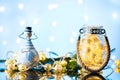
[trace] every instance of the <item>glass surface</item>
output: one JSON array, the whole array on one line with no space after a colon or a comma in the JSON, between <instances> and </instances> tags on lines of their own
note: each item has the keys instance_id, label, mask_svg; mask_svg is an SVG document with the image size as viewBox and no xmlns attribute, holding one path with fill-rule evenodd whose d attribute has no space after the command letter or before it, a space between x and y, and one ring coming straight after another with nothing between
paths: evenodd
<instances>
[{"instance_id":1,"label":"glass surface","mask_svg":"<svg viewBox=\"0 0 120 80\"><path fill-rule=\"evenodd\" d=\"M42 76L40 75L42 74L37 71L33 71L21 72L23 73L20 72L14 73L9 76L4 72L0 72L0 79L3 80L19 80L17 79L21 77L26 79L22 79L24 80L43 80L41 79L46 80L95 80L93 79L98 80L119 80L120 78L120 74L113 72L112 74L112 69L108 68L103 70L102 70L100 74L91 74L83 73L83 75L75 75L73 76L65 74L60 74L50 75L46 75ZM0 63L0 69L5 69L5 67L4 63ZM10 77L14 77L14 79L10 79Z\"/></svg>"}]
</instances>

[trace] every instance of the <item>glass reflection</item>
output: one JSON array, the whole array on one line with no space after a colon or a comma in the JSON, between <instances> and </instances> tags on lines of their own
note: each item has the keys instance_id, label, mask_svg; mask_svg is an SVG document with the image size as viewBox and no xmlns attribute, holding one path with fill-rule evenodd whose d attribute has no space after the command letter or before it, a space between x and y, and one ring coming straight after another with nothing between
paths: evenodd
<instances>
[{"instance_id":1,"label":"glass reflection","mask_svg":"<svg viewBox=\"0 0 120 80\"><path fill-rule=\"evenodd\" d=\"M6 70L5 72L7 77L7 80L39 80L38 76L41 76L40 74L38 75L38 72L36 72L32 70L24 72L18 72L12 71L8 70L10 71Z\"/></svg>"},{"instance_id":2,"label":"glass reflection","mask_svg":"<svg viewBox=\"0 0 120 80\"><path fill-rule=\"evenodd\" d=\"M97 73L91 73L89 74L84 75L86 76L79 75L77 78L77 80L106 80L103 76Z\"/></svg>"}]
</instances>

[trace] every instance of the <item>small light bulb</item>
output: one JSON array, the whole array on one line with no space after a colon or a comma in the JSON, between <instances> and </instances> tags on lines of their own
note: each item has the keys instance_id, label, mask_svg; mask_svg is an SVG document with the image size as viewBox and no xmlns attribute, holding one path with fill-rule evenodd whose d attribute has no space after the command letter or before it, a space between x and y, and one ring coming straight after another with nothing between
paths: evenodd
<instances>
[{"instance_id":1,"label":"small light bulb","mask_svg":"<svg viewBox=\"0 0 120 80\"><path fill-rule=\"evenodd\" d=\"M25 21L23 20L22 20L18 23L20 23L20 26L24 26L25 25Z\"/></svg>"},{"instance_id":2,"label":"small light bulb","mask_svg":"<svg viewBox=\"0 0 120 80\"><path fill-rule=\"evenodd\" d=\"M54 27L56 27L57 23L58 22L54 21L50 24Z\"/></svg>"},{"instance_id":3,"label":"small light bulb","mask_svg":"<svg viewBox=\"0 0 120 80\"><path fill-rule=\"evenodd\" d=\"M72 31L72 33L73 37L77 37L78 34L76 33L78 32Z\"/></svg>"},{"instance_id":4,"label":"small light bulb","mask_svg":"<svg viewBox=\"0 0 120 80\"><path fill-rule=\"evenodd\" d=\"M78 0L79 5L80 4L83 4L83 0Z\"/></svg>"},{"instance_id":5,"label":"small light bulb","mask_svg":"<svg viewBox=\"0 0 120 80\"><path fill-rule=\"evenodd\" d=\"M7 45L7 41L3 41L3 45Z\"/></svg>"},{"instance_id":6,"label":"small light bulb","mask_svg":"<svg viewBox=\"0 0 120 80\"><path fill-rule=\"evenodd\" d=\"M116 19L117 17L117 13L113 13L112 16L113 19Z\"/></svg>"},{"instance_id":7,"label":"small light bulb","mask_svg":"<svg viewBox=\"0 0 120 80\"><path fill-rule=\"evenodd\" d=\"M74 43L75 39L74 38L70 38L69 42L70 40L70 43Z\"/></svg>"},{"instance_id":8,"label":"small light bulb","mask_svg":"<svg viewBox=\"0 0 120 80\"><path fill-rule=\"evenodd\" d=\"M52 36L49 38L51 42L54 42L55 40L56 39Z\"/></svg>"},{"instance_id":9,"label":"small light bulb","mask_svg":"<svg viewBox=\"0 0 120 80\"><path fill-rule=\"evenodd\" d=\"M23 11L24 5L23 3L19 3L18 6L18 7L21 11L22 9Z\"/></svg>"},{"instance_id":10,"label":"small light bulb","mask_svg":"<svg viewBox=\"0 0 120 80\"><path fill-rule=\"evenodd\" d=\"M49 52L50 50L50 48L46 48L46 52Z\"/></svg>"},{"instance_id":11,"label":"small light bulb","mask_svg":"<svg viewBox=\"0 0 120 80\"><path fill-rule=\"evenodd\" d=\"M58 8L58 4L54 3L53 4L49 4L48 7L49 10L53 10Z\"/></svg>"},{"instance_id":12,"label":"small light bulb","mask_svg":"<svg viewBox=\"0 0 120 80\"><path fill-rule=\"evenodd\" d=\"M4 6L0 6L0 11L1 13L5 12L5 7Z\"/></svg>"},{"instance_id":13,"label":"small light bulb","mask_svg":"<svg viewBox=\"0 0 120 80\"><path fill-rule=\"evenodd\" d=\"M34 19L33 22L34 25L37 25L38 23L38 19Z\"/></svg>"},{"instance_id":14,"label":"small light bulb","mask_svg":"<svg viewBox=\"0 0 120 80\"><path fill-rule=\"evenodd\" d=\"M17 38L16 41L17 45L18 44L21 42L20 38Z\"/></svg>"},{"instance_id":15,"label":"small light bulb","mask_svg":"<svg viewBox=\"0 0 120 80\"><path fill-rule=\"evenodd\" d=\"M0 32L3 32L3 28L4 27L0 26Z\"/></svg>"},{"instance_id":16,"label":"small light bulb","mask_svg":"<svg viewBox=\"0 0 120 80\"><path fill-rule=\"evenodd\" d=\"M87 21L88 21L89 17L88 19L88 16L84 16L84 20Z\"/></svg>"}]
</instances>

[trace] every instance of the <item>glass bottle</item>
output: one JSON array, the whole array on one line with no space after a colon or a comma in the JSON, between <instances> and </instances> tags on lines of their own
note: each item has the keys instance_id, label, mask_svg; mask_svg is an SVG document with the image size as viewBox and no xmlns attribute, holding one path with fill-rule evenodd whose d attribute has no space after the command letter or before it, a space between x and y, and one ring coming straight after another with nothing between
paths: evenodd
<instances>
[{"instance_id":1,"label":"glass bottle","mask_svg":"<svg viewBox=\"0 0 120 80\"><path fill-rule=\"evenodd\" d=\"M39 60L38 52L36 50L33 45L31 40L37 39L37 37L34 33L33 35L36 37L32 38L32 28L30 27L26 27L24 32L18 36L26 41L25 42L22 48L18 54L17 57L17 62L18 68L21 64L22 66L20 67L24 67L24 65L26 69L25 70L31 69L32 68L38 64Z\"/></svg>"},{"instance_id":2,"label":"glass bottle","mask_svg":"<svg viewBox=\"0 0 120 80\"><path fill-rule=\"evenodd\" d=\"M77 46L77 58L78 64L82 65L83 68L88 71L93 72L97 72L103 69L107 64L109 60L110 56L110 48L107 36L106 37L106 33L105 29L102 28L102 26L86 26L88 27L84 27L80 29L80 35L78 39Z\"/></svg>"}]
</instances>

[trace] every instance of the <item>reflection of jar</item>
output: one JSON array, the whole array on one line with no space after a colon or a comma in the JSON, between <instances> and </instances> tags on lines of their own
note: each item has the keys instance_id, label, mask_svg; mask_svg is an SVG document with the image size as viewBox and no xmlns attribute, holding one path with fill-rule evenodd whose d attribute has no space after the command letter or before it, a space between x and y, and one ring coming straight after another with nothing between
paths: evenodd
<instances>
[{"instance_id":1,"label":"reflection of jar","mask_svg":"<svg viewBox=\"0 0 120 80\"><path fill-rule=\"evenodd\" d=\"M82 80L105 80L105 78L101 75L96 73L94 74L89 74L82 78Z\"/></svg>"},{"instance_id":2,"label":"reflection of jar","mask_svg":"<svg viewBox=\"0 0 120 80\"><path fill-rule=\"evenodd\" d=\"M103 27L97 27L92 26L88 27L85 27L81 29L80 30L80 35L78 39L77 48L77 57L78 63L82 65L82 67L83 67L87 70L91 72L96 72L101 70L107 65L110 55L110 48L107 37L105 33L105 30L101 28Z\"/></svg>"}]
</instances>

